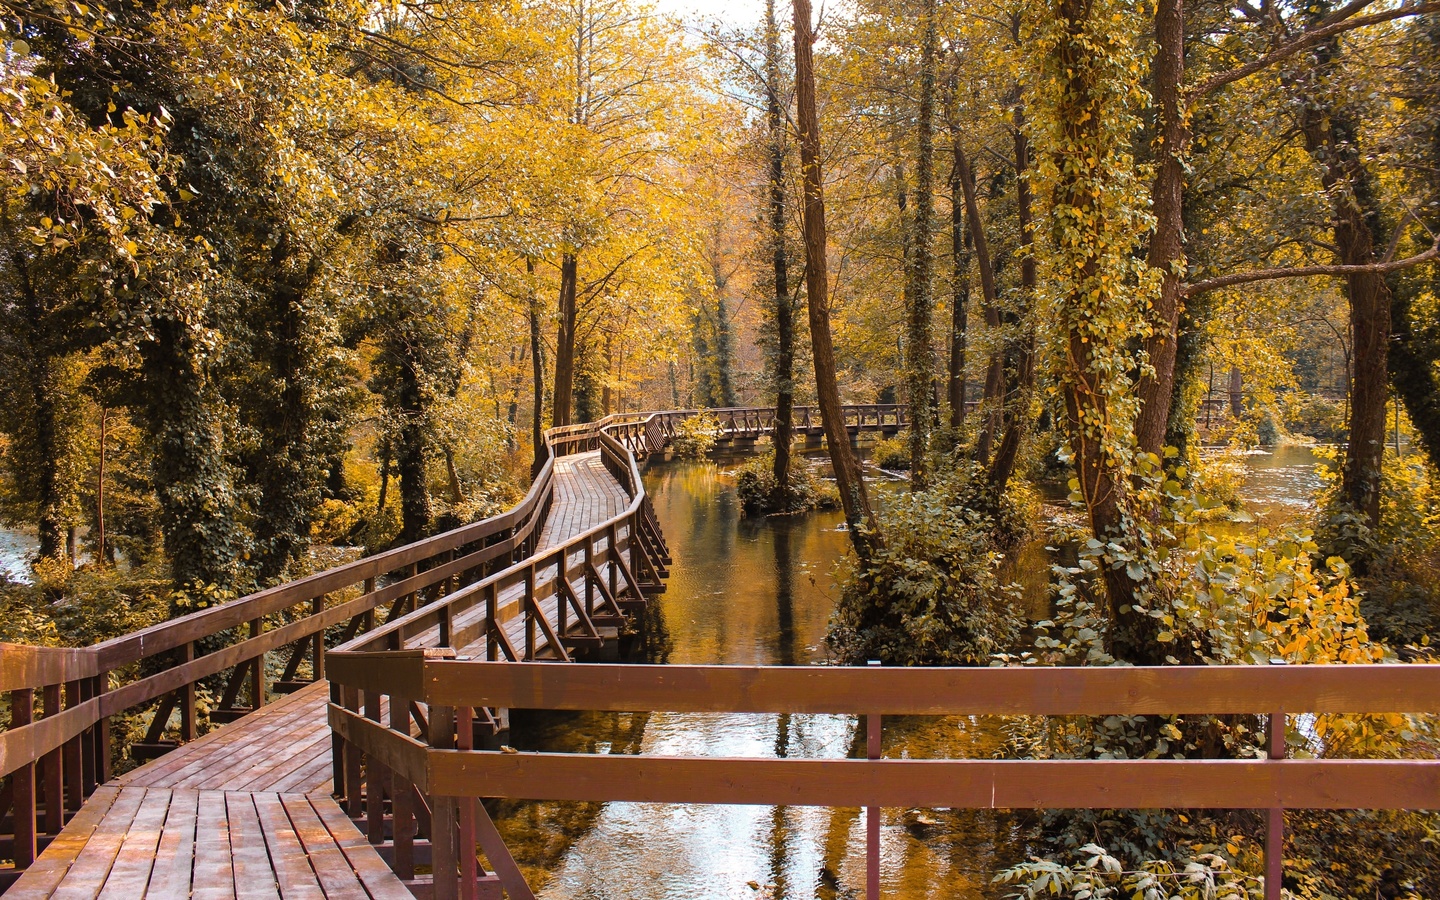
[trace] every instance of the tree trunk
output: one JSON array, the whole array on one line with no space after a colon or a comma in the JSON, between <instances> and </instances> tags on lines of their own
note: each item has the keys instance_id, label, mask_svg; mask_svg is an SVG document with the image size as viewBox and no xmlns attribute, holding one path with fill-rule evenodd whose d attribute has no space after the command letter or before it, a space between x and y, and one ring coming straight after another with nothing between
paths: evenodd
<instances>
[{"instance_id":1,"label":"tree trunk","mask_svg":"<svg viewBox=\"0 0 1440 900\"><path fill-rule=\"evenodd\" d=\"M985 225L980 216L973 172L958 132L954 141L955 163L959 170L960 181L980 275L985 322L988 328L997 333L1001 326L995 270L990 253ZM991 351L987 368L983 401L983 422L976 448L976 457L982 465L988 465L995 436L1001 426L1001 407L1004 396L1004 365L1003 356L998 349Z\"/></svg>"},{"instance_id":2,"label":"tree trunk","mask_svg":"<svg viewBox=\"0 0 1440 900\"><path fill-rule=\"evenodd\" d=\"M964 191L960 162L963 152L961 145L957 110L956 121L951 124L952 151L953 155L950 177L952 278L952 315L951 320L947 394L950 410L949 426L958 433L962 427L965 417L967 320L970 291L970 255L964 221Z\"/></svg>"},{"instance_id":3,"label":"tree trunk","mask_svg":"<svg viewBox=\"0 0 1440 900\"><path fill-rule=\"evenodd\" d=\"M775 423L772 438L774 453L773 473L775 485L770 504L776 510L788 509L791 501L790 482L793 428L794 382L794 344L793 301L790 291L786 245L784 144L785 126L781 104L779 29L775 14L775 0L767 0L765 76L766 80L769 178L769 225L771 245L776 348L773 362L776 391Z\"/></svg>"},{"instance_id":4,"label":"tree trunk","mask_svg":"<svg viewBox=\"0 0 1440 900\"><path fill-rule=\"evenodd\" d=\"M832 463L852 543L863 564L869 557L872 543L879 540L877 524L868 499L863 474L850 445L839 394L829 313L827 259L827 231L824 208L820 137L815 91L810 0L794 0L793 9L796 89L803 186L803 219L806 254L806 287L818 403Z\"/></svg>"},{"instance_id":5,"label":"tree trunk","mask_svg":"<svg viewBox=\"0 0 1440 900\"><path fill-rule=\"evenodd\" d=\"M108 409L102 404L100 410L98 460L96 483L95 518L95 557L97 562L102 564L115 562L113 551L107 544L105 510L105 489L107 472L108 434Z\"/></svg>"},{"instance_id":6,"label":"tree trunk","mask_svg":"<svg viewBox=\"0 0 1440 900\"><path fill-rule=\"evenodd\" d=\"M1244 415L1243 390L1243 372L1238 366L1233 366L1229 375L1228 398L1233 419L1239 420Z\"/></svg>"},{"instance_id":7,"label":"tree trunk","mask_svg":"<svg viewBox=\"0 0 1440 900\"><path fill-rule=\"evenodd\" d=\"M938 45L936 0L926 0L924 7L924 34L922 40L916 178L916 207L913 246L912 285L907 320L906 369L907 395L910 417L910 435L911 479L914 486L922 488L926 480L926 460L932 416L931 403L933 390L934 356L932 331L933 301L931 242L934 198L933 155L935 68Z\"/></svg>"},{"instance_id":8,"label":"tree trunk","mask_svg":"<svg viewBox=\"0 0 1440 900\"><path fill-rule=\"evenodd\" d=\"M1065 219L1055 218L1056 243L1064 251L1059 263L1072 273L1062 302L1068 358L1061 379L1077 478L1094 538L1135 549L1128 517L1127 481L1120 474L1111 441L1117 439L1104 379L1114 377L1100 343L1091 332L1090 317L1103 311L1110 290L1100 280L1103 249L1091 242L1076 245L1068 239L1069 222L1091 223L1083 227L1105 229L1108 215L1103 194L1106 139L1102 122L1109 100L1098 80L1093 51L1095 31L1108 26L1093 20L1094 10L1091 0L1059 0L1055 7L1065 32L1057 42L1054 70L1062 74L1054 115L1061 129L1055 164L1061 175L1054 189L1054 207L1065 212ZM1148 581L1148 574L1132 575L1126 566L1101 563L1112 630L1111 641L1113 655L1136 664L1144 660L1148 619L1133 608Z\"/></svg>"},{"instance_id":9,"label":"tree trunk","mask_svg":"<svg viewBox=\"0 0 1440 900\"><path fill-rule=\"evenodd\" d=\"M1388 356L1391 320L1391 296L1383 274L1359 273L1345 277L1353 345L1353 373L1351 378L1348 443L1341 474L1340 498L1364 516L1372 529L1379 525L1381 469L1385 442L1385 416L1388 399ZM1325 84L1303 86L1299 122L1308 150L1320 165L1320 179L1332 201L1333 234L1338 262L1345 265L1368 265L1377 262L1376 246L1380 245L1378 204L1372 180L1361 155L1352 114ZM1331 39L1313 51L1312 66L1299 77L1304 79L1329 70L1341 53L1338 39Z\"/></svg>"},{"instance_id":10,"label":"tree trunk","mask_svg":"<svg viewBox=\"0 0 1440 900\"><path fill-rule=\"evenodd\" d=\"M1146 339L1145 348L1153 374L1143 373L1136 388L1141 404L1135 427L1138 449L1162 457L1172 402L1182 300L1181 292L1186 263L1184 245L1184 209L1185 165L1190 139L1181 97L1184 73L1184 29L1183 0L1158 0L1154 20L1155 53L1153 67L1154 99L1159 111L1160 143L1159 156L1151 192L1151 206L1156 222L1148 253L1148 266L1161 272L1162 282L1151 312L1151 335Z\"/></svg>"},{"instance_id":11,"label":"tree trunk","mask_svg":"<svg viewBox=\"0 0 1440 900\"><path fill-rule=\"evenodd\" d=\"M1032 306L1038 284L1037 263L1033 252L1034 232L1032 197L1029 180L1030 148L1025 132L1023 108L1017 103L1013 116L1014 132L1013 141L1017 181L1017 216L1020 229L1021 275L1020 307L1015 314L1022 333L1014 350L1014 382L1008 390L1003 412L1004 432L988 474L988 482L991 494L997 501L1003 494L1014 471L1025 432L1031 390L1034 384L1035 370L1035 329Z\"/></svg>"},{"instance_id":12,"label":"tree trunk","mask_svg":"<svg viewBox=\"0 0 1440 900\"><path fill-rule=\"evenodd\" d=\"M575 374L578 276L578 260L575 253L567 252L562 255L559 300L559 322L557 336L552 408L552 426L563 426L571 423Z\"/></svg>"},{"instance_id":13,"label":"tree trunk","mask_svg":"<svg viewBox=\"0 0 1440 900\"><path fill-rule=\"evenodd\" d=\"M532 375L532 442L533 451L532 477L538 474L545 461L543 416L544 406L544 372L543 349L541 337L540 306L534 278L534 264L532 258L526 257L527 294L527 314L529 326Z\"/></svg>"}]
</instances>

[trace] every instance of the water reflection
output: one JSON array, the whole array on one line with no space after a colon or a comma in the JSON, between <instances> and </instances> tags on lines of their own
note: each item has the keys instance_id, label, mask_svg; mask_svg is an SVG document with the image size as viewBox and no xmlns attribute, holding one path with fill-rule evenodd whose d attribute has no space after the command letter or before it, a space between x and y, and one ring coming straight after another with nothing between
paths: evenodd
<instances>
[{"instance_id":1,"label":"water reflection","mask_svg":"<svg viewBox=\"0 0 1440 900\"><path fill-rule=\"evenodd\" d=\"M5 528L0 528L0 578L27 583L30 581L30 560L39 546L37 538L33 535Z\"/></svg>"},{"instance_id":2,"label":"water reflection","mask_svg":"<svg viewBox=\"0 0 1440 900\"><path fill-rule=\"evenodd\" d=\"M497 807L500 828L544 898L774 898L829 900L858 896L864 882L864 820L859 810L795 807L527 803ZM848 547L839 512L743 521L733 486L712 463L676 463L651 468L645 477L674 558L666 590L655 605L670 636L669 662L745 665L799 665L824 663L824 631L837 594L834 571ZM562 716L517 713L514 745L522 749L662 755L839 758L860 753L855 717L838 715L699 715L656 712L644 716L591 714ZM1016 859L1009 826L1001 816L965 812L886 810L883 831L886 896L983 898L994 847L1005 844L1004 861ZM999 738L988 722L958 718L891 720L884 743L886 756L989 756Z\"/></svg>"},{"instance_id":3,"label":"water reflection","mask_svg":"<svg viewBox=\"0 0 1440 900\"><path fill-rule=\"evenodd\" d=\"M1315 452L1315 448L1305 445L1283 444L1272 448L1247 454L1244 459L1246 476L1238 494L1248 509L1260 515L1288 519L1297 517L1314 509L1316 494L1322 483L1316 467L1324 461Z\"/></svg>"}]
</instances>

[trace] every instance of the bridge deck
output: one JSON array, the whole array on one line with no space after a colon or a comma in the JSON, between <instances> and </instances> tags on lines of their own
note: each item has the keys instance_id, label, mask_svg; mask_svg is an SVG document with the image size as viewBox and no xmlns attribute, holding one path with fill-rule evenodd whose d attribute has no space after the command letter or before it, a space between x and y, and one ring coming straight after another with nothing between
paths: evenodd
<instances>
[{"instance_id":1,"label":"bridge deck","mask_svg":"<svg viewBox=\"0 0 1440 900\"><path fill-rule=\"evenodd\" d=\"M365 898L372 900L413 900L412 895L328 793L332 769L330 733L326 718L327 683L306 687L98 788L82 809L7 893L6 900L42 898L201 898L205 900ZM624 511L631 499L594 452L556 459L554 499L536 551L539 556ZM512 622L512 642L523 645L523 622ZM558 620L552 599L543 611L552 624Z\"/></svg>"},{"instance_id":2,"label":"bridge deck","mask_svg":"<svg viewBox=\"0 0 1440 900\"><path fill-rule=\"evenodd\" d=\"M411 900L411 894L329 795L330 743L325 711L327 685L321 683L301 690L97 789L79 813L6 895L7 900L49 897L78 898L202 898L206 900L360 898L375 900Z\"/></svg>"}]
</instances>

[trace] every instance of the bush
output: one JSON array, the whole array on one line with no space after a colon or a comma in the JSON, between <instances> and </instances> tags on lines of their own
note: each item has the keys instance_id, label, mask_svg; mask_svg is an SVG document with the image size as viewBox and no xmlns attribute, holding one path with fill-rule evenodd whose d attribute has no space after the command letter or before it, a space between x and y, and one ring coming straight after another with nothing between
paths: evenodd
<instances>
[{"instance_id":1,"label":"bush","mask_svg":"<svg viewBox=\"0 0 1440 900\"><path fill-rule=\"evenodd\" d=\"M900 433L895 436L878 441L871 449L870 460L872 464L883 470L902 471L908 471L911 466L910 450L908 444L908 435Z\"/></svg>"},{"instance_id":2,"label":"bush","mask_svg":"<svg viewBox=\"0 0 1440 900\"><path fill-rule=\"evenodd\" d=\"M1347 425L1342 404L1317 397L1302 394L1291 399L1286 403L1284 411L1284 424L1289 431L1308 436L1322 442L1335 443L1344 441L1347 436Z\"/></svg>"},{"instance_id":3,"label":"bush","mask_svg":"<svg viewBox=\"0 0 1440 900\"><path fill-rule=\"evenodd\" d=\"M987 665L994 655L1011 649L1020 635L1019 585L1001 582L999 573L1004 557L996 540L998 517L980 511L993 504L978 502L983 475L971 466L937 475L929 489L898 496L880 515L881 547L845 579L826 642L847 664L875 658L891 665Z\"/></svg>"},{"instance_id":4,"label":"bush","mask_svg":"<svg viewBox=\"0 0 1440 900\"><path fill-rule=\"evenodd\" d=\"M793 457L789 474L790 488L790 504L783 509L775 509L772 505L775 490L774 451L750 458L735 471L738 492L744 515L750 516L774 513L795 513L818 509L838 508L840 499L837 489L808 466L803 458Z\"/></svg>"},{"instance_id":5,"label":"bush","mask_svg":"<svg viewBox=\"0 0 1440 900\"><path fill-rule=\"evenodd\" d=\"M685 459L701 459L712 450L721 432L719 421L713 414L707 411L702 411L683 420L676 428L676 433L671 440L671 446L678 456Z\"/></svg>"}]
</instances>

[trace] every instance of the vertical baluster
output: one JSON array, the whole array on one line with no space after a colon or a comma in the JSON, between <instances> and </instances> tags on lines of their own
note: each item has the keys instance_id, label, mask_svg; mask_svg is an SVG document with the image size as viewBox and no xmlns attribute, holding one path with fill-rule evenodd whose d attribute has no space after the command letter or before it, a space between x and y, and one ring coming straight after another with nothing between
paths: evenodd
<instances>
[{"instance_id":1,"label":"vertical baluster","mask_svg":"<svg viewBox=\"0 0 1440 900\"><path fill-rule=\"evenodd\" d=\"M45 808L44 833L52 835L58 834L64 823L62 752L59 747L45 755L43 759L43 797ZM43 716L48 718L58 714L62 708L62 687L59 683L43 687Z\"/></svg>"},{"instance_id":2,"label":"vertical baluster","mask_svg":"<svg viewBox=\"0 0 1440 900\"><path fill-rule=\"evenodd\" d=\"M867 900L880 900L880 839L881 809L877 806L867 806L866 811L866 877L867 883L866 894ZM881 757L881 738L882 718L880 714L870 714L865 717L867 734L867 759L878 761ZM868 664L873 667L880 666L881 662L872 660Z\"/></svg>"},{"instance_id":3,"label":"vertical baluster","mask_svg":"<svg viewBox=\"0 0 1440 900\"><path fill-rule=\"evenodd\" d=\"M317 682L325 679L325 631L324 627L319 627L313 637L312 662L312 680ZM323 595L312 600L312 615L317 617L323 614L325 609L325 598Z\"/></svg>"},{"instance_id":4,"label":"vertical baluster","mask_svg":"<svg viewBox=\"0 0 1440 900\"><path fill-rule=\"evenodd\" d=\"M556 555L557 581L555 588L555 600L557 612L557 636L563 641L567 633L567 606L564 593L558 581L568 581L567 551L562 547Z\"/></svg>"},{"instance_id":5,"label":"vertical baluster","mask_svg":"<svg viewBox=\"0 0 1440 900\"><path fill-rule=\"evenodd\" d=\"M585 575L583 579L585 594L584 601L587 615L593 618L594 614L594 602L595 588L590 573L594 566L593 536L585 539L584 548L584 568Z\"/></svg>"},{"instance_id":6,"label":"vertical baluster","mask_svg":"<svg viewBox=\"0 0 1440 900\"><path fill-rule=\"evenodd\" d=\"M368 841L374 845L384 844L384 787L388 780L385 766L372 755L366 758L366 832ZM363 695L366 718L378 723L382 721L381 695L374 690L364 690Z\"/></svg>"},{"instance_id":7,"label":"vertical baluster","mask_svg":"<svg viewBox=\"0 0 1440 900\"><path fill-rule=\"evenodd\" d=\"M111 756L110 723L109 717L102 714L92 732L92 739L95 747L94 751L97 762L97 777L101 784L111 780ZM95 678L94 696L101 699L110 689L110 672L101 672Z\"/></svg>"},{"instance_id":8,"label":"vertical baluster","mask_svg":"<svg viewBox=\"0 0 1440 900\"><path fill-rule=\"evenodd\" d=\"M1265 900L1281 900L1282 893L1283 869L1284 807L1270 807L1267 812L1267 828L1264 855L1266 876L1264 886ZM1286 755L1286 717L1283 711L1269 713L1267 732L1267 755L1269 760L1283 760Z\"/></svg>"},{"instance_id":9,"label":"vertical baluster","mask_svg":"<svg viewBox=\"0 0 1440 900\"><path fill-rule=\"evenodd\" d=\"M619 553L617 531L616 525L612 523L607 529L608 549L607 557L608 567L608 579L611 596L618 600L618 563Z\"/></svg>"},{"instance_id":10,"label":"vertical baluster","mask_svg":"<svg viewBox=\"0 0 1440 900\"><path fill-rule=\"evenodd\" d=\"M414 846L415 824L413 813L412 793L413 787L403 775L392 770L390 775L392 806L392 843L394 851L394 870L399 878L408 881L415 878ZM409 700L393 694L390 699L390 725L392 729L406 735L410 734Z\"/></svg>"},{"instance_id":11,"label":"vertical baluster","mask_svg":"<svg viewBox=\"0 0 1440 900\"><path fill-rule=\"evenodd\" d=\"M355 745L343 740L345 798L347 815L353 819L359 818L365 812L362 803L365 789L362 774L362 753ZM361 708L359 689L349 686L342 686L341 691L343 706L352 713L359 713Z\"/></svg>"},{"instance_id":12,"label":"vertical baluster","mask_svg":"<svg viewBox=\"0 0 1440 900\"><path fill-rule=\"evenodd\" d=\"M12 772L13 859L16 869L25 869L33 863L37 852L36 829L36 782L34 762L29 762ZM33 688L14 689L10 693L12 731L30 725L33 717Z\"/></svg>"},{"instance_id":13,"label":"vertical baluster","mask_svg":"<svg viewBox=\"0 0 1440 900\"><path fill-rule=\"evenodd\" d=\"M486 620L486 657L488 661L497 661L499 657L499 649L497 635L497 631L500 627L497 621L498 588L495 582L491 582L485 588Z\"/></svg>"},{"instance_id":14,"label":"vertical baluster","mask_svg":"<svg viewBox=\"0 0 1440 900\"><path fill-rule=\"evenodd\" d=\"M265 679L265 653L259 653L254 659L254 665L251 672L251 682L250 687L252 699L252 710L258 710L264 705L266 688ZM249 623L249 634L251 638L257 638L262 634L264 626L264 618L256 618Z\"/></svg>"},{"instance_id":15,"label":"vertical baluster","mask_svg":"<svg viewBox=\"0 0 1440 900\"><path fill-rule=\"evenodd\" d=\"M524 574L524 602L525 640L524 661L531 661L535 659L536 641L536 629L535 616L539 614L535 601L535 573L533 565L526 568Z\"/></svg>"},{"instance_id":16,"label":"vertical baluster","mask_svg":"<svg viewBox=\"0 0 1440 900\"><path fill-rule=\"evenodd\" d=\"M468 795L457 800L460 883L460 895L463 900L477 900L478 860L476 854L477 839L476 834L476 810L477 798ZM474 745L473 709L467 706L456 707L456 749L463 751L473 750Z\"/></svg>"},{"instance_id":17,"label":"vertical baluster","mask_svg":"<svg viewBox=\"0 0 1440 900\"><path fill-rule=\"evenodd\" d=\"M463 852L465 848L458 845L458 805L454 797L434 796L431 800L431 838L433 895L436 900L459 900L457 872L458 851ZM452 749L455 744L455 711L454 707L430 705L428 745L436 749Z\"/></svg>"},{"instance_id":18,"label":"vertical baluster","mask_svg":"<svg viewBox=\"0 0 1440 900\"><path fill-rule=\"evenodd\" d=\"M181 730L180 739L182 743L194 740L196 735L195 713L196 709L196 682L190 679L181 690ZM195 642L186 642L182 648L182 665L192 662L195 658Z\"/></svg>"},{"instance_id":19,"label":"vertical baluster","mask_svg":"<svg viewBox=\"0 0 1440 900\"><path fill-rule=\"evenodd\" d=\"M63 749L62 768L70 810L79 810L87 795L84 783L82 759L84 755L81 737L77 736L66 742ZM81 680L65 682L65 704L67 708L78 706L82 701Z\"/></svg>"}]
</instances>

